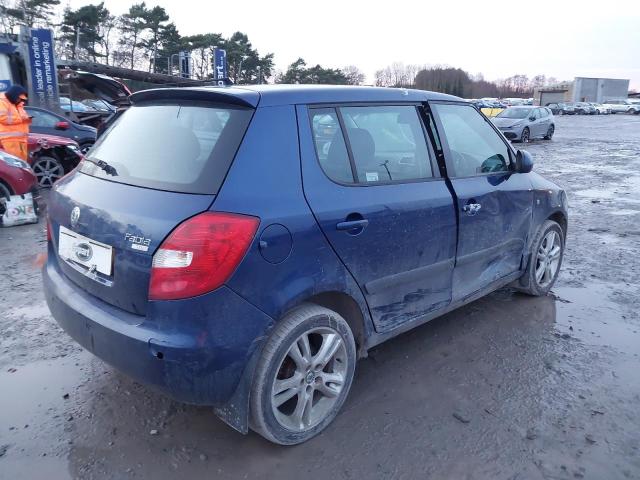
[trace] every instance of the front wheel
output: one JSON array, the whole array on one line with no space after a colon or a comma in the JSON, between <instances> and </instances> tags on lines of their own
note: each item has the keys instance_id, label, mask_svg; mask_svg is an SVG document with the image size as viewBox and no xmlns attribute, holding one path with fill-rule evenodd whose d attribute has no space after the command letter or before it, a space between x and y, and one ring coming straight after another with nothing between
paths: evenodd
<instances>
[{"instance_id":1,"label":"front wheel","mask_svg":"<svg viewBox=\"0 0 640 480\"><path fill-rule=\"evenodd\" d=\"M528 143L530 139L530 131L528 127L525 127L522 132L521 134L520 141L523 143Z\"/></svg>"},{"instance_id":2,"label":"front wheel","mask_svg":"<svg viewBox=\"0 0 640 480\"><path fill-rule=\"evenodd\" d=\"M291 445L302 443L323 431L333 420L347 397L355 372L356 350L353 335L346 321L334 311L312 304L306 304L293 311L280 321L265 344L255 374L250 399L251 429L276 444Z\"/></svg>"},{"instance_id":3,"label":"front wheel","mask_svg":"<svg viewBox=\"0 0 640 480\"><path fill-rule=\"evenodd\" d=\"M564 252L565 244L564 232L558 223L551 220L546 220L543 224L536 235L532 244L531 253L526 271L521 279L517 288L524 293L535 296L542 296L547 294L554 284L558 276L562 262Z\"/></svg>"},{"instance_id":4,"label":"front wheel","mask_svg":"<svg viewBox=\"0 0 640 480\"><path fill-rule=\"evenodd\" d=\"M553 136L555 130L554 125L550 125L548 130L545 136L544 137L545 140L551 140Z\"/></svg>"}]
</instances>

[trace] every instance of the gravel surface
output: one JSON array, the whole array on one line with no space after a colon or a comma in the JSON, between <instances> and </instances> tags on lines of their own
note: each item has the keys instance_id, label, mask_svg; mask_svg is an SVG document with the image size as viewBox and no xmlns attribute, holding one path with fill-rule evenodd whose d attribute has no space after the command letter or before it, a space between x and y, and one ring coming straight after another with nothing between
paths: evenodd
<instances>
[{"instance_id":1,"label":"gravel surface","mask_svg":"<svg viewBox=\"0 0 640 480\"><path fill-rule=\"evenodd\" d=\"M504 289L379 346L358 364L354 386L341 414L326 432L302 446L285 448L272 445L256 435L241 436L217 419L209 409L178 404L135 382L83 351L63 333L49 314L43 298L36 256L46 248L44 224L0 229L0 255L3 275L0 279L0 479L250 478L309 479L574 479L640 479L640 176L640 116L557 117L555 138L550 142L538 141L525 146L534 156L537 171L566 188L570 203L570 223L564 267L552 295L534 299Z\"/></svg>"}]
</instances>

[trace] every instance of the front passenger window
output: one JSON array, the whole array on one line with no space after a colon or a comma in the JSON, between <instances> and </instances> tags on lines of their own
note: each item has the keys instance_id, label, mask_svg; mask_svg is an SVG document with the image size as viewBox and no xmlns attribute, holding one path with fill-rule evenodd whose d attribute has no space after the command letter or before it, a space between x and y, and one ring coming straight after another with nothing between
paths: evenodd
<instances>
[{"instance_id":1,"label":"front passenger window","mask_svg":"<svg viewBox=\"0 0 640 480\"><path fill-rule=\"evenodd\" d=\"M508 171L510 159L508 147L496 132L474 108L466 105L452 104L433 104L432 108L438 115L443 126L445 139L449 146L454 171L452 176L459 177L466 177L481 174L504 172Z\"/></svg>"}]
</instances>

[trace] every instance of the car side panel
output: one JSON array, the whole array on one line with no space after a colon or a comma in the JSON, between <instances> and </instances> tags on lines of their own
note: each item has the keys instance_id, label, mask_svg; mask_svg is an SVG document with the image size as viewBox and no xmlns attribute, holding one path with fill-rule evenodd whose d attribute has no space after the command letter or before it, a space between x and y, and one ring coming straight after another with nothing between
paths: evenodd
<instances>
[{"instance_id":1,"label":"car side panel","mask_svg":"<svg viewBox=\"0 0 640 480\"><path fill-rule=\"evenodd\" d=\"M278 320L291 309L312 296L327 292L342 292L356 301L365 319L364 334L372 329L366 304L359 288L324 238L304 198L301 182L301 175L295 106L258 107L232 167L213 205L211 210L241 213L260 217L261 221L257 234L244 259L228 283L229 287L271 317Z\"/></svg>"}]
</instances>

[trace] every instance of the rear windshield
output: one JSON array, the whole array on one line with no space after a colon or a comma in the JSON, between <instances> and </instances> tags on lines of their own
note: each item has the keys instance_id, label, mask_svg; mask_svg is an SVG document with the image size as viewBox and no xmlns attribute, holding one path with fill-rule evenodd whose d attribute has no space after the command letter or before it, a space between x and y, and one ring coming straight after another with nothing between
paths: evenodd
<instances>
[{"instance_id":1,"label":"rear windshield","mask_svg":"<svg viewBox=\"0 0 640 480\"><path fill-rule=\"evenodd\" d=\"M86 157L93 162L104 161L116 170L112 176L92 163L86 161L81 163L80 172L117 182L151 188L178 192L208 194L217 193L243 137L251 118L253 110L224 105L181 104L152 104L132 106L120 115L101 137Z\"/></svg>"}]
</instances>

